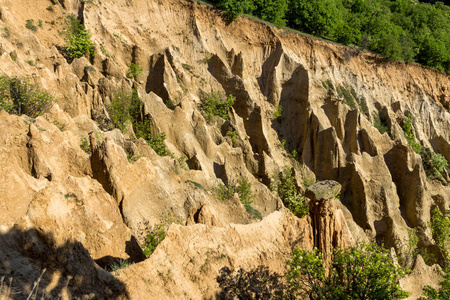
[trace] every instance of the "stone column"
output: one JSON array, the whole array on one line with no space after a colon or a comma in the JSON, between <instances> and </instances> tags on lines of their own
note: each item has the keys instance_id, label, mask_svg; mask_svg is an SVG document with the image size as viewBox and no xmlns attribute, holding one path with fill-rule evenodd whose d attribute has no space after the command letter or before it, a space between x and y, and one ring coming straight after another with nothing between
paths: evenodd
<instances>
[{"instance_id":1,"label":"stone column","mask_svg":"<svg viewBox=\"0 0 450 300\"><path fill-rule=\"evenodd\" d=\"M339 193L341 189L341 186L338 182L330 180L326 180L324 181L316 182L307 189L304 195L310 199L310 213L312 222L314 245L324 256L325 261L329 260L334 247L341 246L342 227L336 220L335 212L336 212L335 198Z\"/></svg>"}]
</instances>

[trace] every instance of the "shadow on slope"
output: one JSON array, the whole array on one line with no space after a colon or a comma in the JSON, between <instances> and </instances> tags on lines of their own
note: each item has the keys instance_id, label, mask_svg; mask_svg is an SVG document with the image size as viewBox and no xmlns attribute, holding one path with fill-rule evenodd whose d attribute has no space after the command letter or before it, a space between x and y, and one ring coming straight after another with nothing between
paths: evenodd
<instances>
[{"instance_id":1,"label":"shadow on slope","mask_svg":"<svg viewBox=\"0 0 450 300\"><path fill-rule=\"evenodd\" d=\"M61 245L57 244L52 234L45 233L32 229L22 230L18 226L5 230L0 227L0 298L13 299L76 299L129 299L128 294L124 284L109 273L99 267L90 256L88 252L80 242L67 241Z\"/></svg>"}]
</instances>

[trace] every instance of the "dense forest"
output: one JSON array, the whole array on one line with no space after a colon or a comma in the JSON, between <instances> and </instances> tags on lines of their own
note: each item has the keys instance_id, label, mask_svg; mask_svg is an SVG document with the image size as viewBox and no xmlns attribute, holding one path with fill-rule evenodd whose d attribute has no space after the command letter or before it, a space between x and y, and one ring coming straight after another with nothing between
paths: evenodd
<instances>
[{"instance_id":1,"label":"dense forest","mask_svg":"<svg viewBox=\"0 0 450 300\"><path fill-rule=\"evenodd\" d=\"M329 39L345 45L352 45L363 49L367 49L380 54L388 59L410 62L414 61L445 72L450 73L450 7L442 2L434 1L400 0L210 0L211 3L226 11L230 23L241 14L251 14L280 27L287 26L302 32Z\"/></svg>"}]
</instances>

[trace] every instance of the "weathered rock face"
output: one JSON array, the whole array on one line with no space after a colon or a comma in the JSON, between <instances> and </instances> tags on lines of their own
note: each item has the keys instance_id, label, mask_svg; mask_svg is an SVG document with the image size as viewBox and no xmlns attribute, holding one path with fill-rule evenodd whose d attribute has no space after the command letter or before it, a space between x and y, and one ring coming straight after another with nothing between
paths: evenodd
<instances>
[{"instance_id":1,"label":"weathered rock face","mask_svg":"<svg viewBox=\"0 0 450 300\"><path fill-rule=\"evenodd\" d=\"M79 243L102 268L119 258L138 262L144 259L139 246L166 214L188 226L171 226L164 241L150 258L125 270L119 277L128 287L129 297L140 299L144 290L152 298L201 298L214 295L217 290L215 279L221 266L250 268L262 264L281 272L292 247L318 247L327 254L335 246L345 247L360 241L376 241L401 252L408 238L407 228L418 229L421 246L432 247L434 242L427 226L431 208L450 209L450 188L440 181L427 179L420 157L407 146L402 127L408 114L412 114L412 125L416 140L450 160L449 75L404 63L379 63L376 56L366 53L350 53L347 48L305 37L242 17L227 25L216 10L193 1L182 0L93 2L66 0L53 5L47 1L2 0L0 7L0 75L25 76L53 94L58 103L46 115L33 119L0 113L0 224L8 230L17 224L40 235L46 246L52 249ZM125 133L112 129L107 110L116 91L129 92L136 90L142 101L142 113L152 125L152 133L166 133L166 144L173 156L160 157L143 139L136 140L130 125ZM334 180L342 186L340 199L335 199L336 191L313 197L311 215L299 220L284 210L280 198L268 188L277 175L286 168L293 169L299 186L315 177L319 180ZM97 55L91 59L81 58L68 62L60 52L65 42L57 32L63 29L65 15L77 14L91 32ZM34 260L33 254L6 247L3 242L0 246L0 275L13 276L4 261L22 269L6 257L7 251L15 251L17 259L28 262L33 272L21 271L20 283L11 287L26 293L25 284L33 285L43 265L53 277L50 288L64 286L70 270L58 271L57 263ZM205 93L234 94L236 98L228 120L206 121L199 104ZM264 218L260 223L236 195L227 200L219 200L216 192L219 185L235 185L244 178L251 184L251 208L260 212ZM92 275L86 290L68 288L64 297L94 294L101 298L109 295L98 280L86 252L79 250ZM33 32L24 27L26 20L39 17L43 27ZM125 76L132 62L144 68L133 80ZM381 116L391 135L381 133L374 127ZM80 149L81 138L90 142L90 155ZM71 279L68 286L80 284Z\"/></svg>"},{"instance_id":2,"label":"weathered rock face","mask_svg":"<svg viewBox=\"0 0 450 300\"><path fill-rule=\"evenodd\" d=\"M335 204L336 198L341 190L341 186L338 182L330 180L317 182L308 187L304 195L309 198L310 212L311 221L313 232L314 247L318 249L322 253L326 259L331 259L331 255L334 248L338 247L343 248L355 246L355 242L350 231L349 230L342 212Z\"/></svg>"}]
</instances>

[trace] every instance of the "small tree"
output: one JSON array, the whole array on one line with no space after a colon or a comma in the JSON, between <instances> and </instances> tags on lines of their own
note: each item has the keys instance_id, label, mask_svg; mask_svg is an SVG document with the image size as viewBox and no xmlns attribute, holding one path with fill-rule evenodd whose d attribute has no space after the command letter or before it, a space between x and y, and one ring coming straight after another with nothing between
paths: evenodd
<instances>
[{"instance_id":1,"label":"small tree","mask_svg":"<svg viewBox=\"0 0 450 300\"><path fill-rule=\"evenodd\" d=\"M332 256L331 268L327 273L322 255L315 249L308 251L295 248L290 259L287 263L289 269L285 275L288 288L286 294L286 298L294 299L306 295L311 299L402 299L407 297L408 293L402 290L397 281L405 275L400 266L394 263L388 250L373 244L343 249L335 249Z\"/></svg>"},{"instance_id":2,"label":"small tree","mask_svg":"<svg viewBox=\"0 0 450 300\"><path fill-rule=\"evenodd\" d=\"M3 109L12 114L20 115L24 114L34 118L49 111L53 105L54 101L53 97L44 90L40 88L37 84L32 84L23 78L11 78L3 76L0 76L0 110Z\"/></svg>"}]
</instances>

